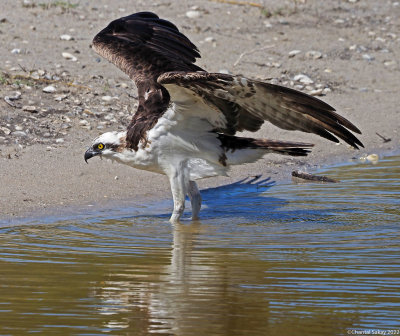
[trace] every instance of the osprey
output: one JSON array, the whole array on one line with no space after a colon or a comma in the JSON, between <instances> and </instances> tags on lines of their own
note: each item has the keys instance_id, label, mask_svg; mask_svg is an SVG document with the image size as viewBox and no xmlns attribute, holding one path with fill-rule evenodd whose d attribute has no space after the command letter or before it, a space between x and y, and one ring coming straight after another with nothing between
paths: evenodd
<instances>
[{"instance_id":1,"label":"osprey","mask_svg":"<svg viewBox=\"0 0 400 336\"><path fill-rule=\"evenodd\" d=\"M105 133L96 138L84 155L85 161L95 156L102 156L136 168L164 174L169 178L174 204L170 222L178 222L183 212L187 194L192 204L192 218L197 220L201 205L201 196L195 181L202 178L226 174L231 166L256 161L269 152L294 156L306 156L313 144L234 136L239 131L258 131L265 120L285 130L297 130L316 134L334 142L339 142L338 137L355 148L363 145L350 131L361 134L360 130L349 121L336 113L333 107L316 98L292 89L233 75L207 72L193 63L200 57L197 47L170 22L159 18L155 13L141 12L114 20L94 37L92 46L95 51L126 73L137 84L139 104L126 131Z\"/></svg>"}]
</instances>

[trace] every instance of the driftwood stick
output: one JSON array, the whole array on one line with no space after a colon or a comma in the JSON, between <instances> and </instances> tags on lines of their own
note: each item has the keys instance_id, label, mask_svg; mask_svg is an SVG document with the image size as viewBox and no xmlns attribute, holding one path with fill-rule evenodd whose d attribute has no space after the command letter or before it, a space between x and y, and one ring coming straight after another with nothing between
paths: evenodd
<instances>
[{"instance_id":1,"label":"driftwood stick","mask_svg":"<svg viewBox=\"0 0 400 336\"><path fill-rule=\"evenodd\" d=\"M29 75L28 76L22 75L16 74L18 75L12 75L5 73L5 76L11 80L11 81L18 80L29 80L38 83L54 83L67 86L74 87L91 91L91 88L87 86L83 85L76 84L71 82L67 82L62 80L53 80L42 78L34 78Z\"/></svg>"},{"instance_id":2,"label":"driftwood stick","mask_svg":"<svg viewBox=\"0 0 400 336\"><path fill-rule=\"evenodd\" d=\"M321 182L332 183L337 183L341 181L333 179L325 176L319 176L308 173L297 171L293 171L292 174L292 176L297 178L309 181Z\"/></svg>"}]
</instances>

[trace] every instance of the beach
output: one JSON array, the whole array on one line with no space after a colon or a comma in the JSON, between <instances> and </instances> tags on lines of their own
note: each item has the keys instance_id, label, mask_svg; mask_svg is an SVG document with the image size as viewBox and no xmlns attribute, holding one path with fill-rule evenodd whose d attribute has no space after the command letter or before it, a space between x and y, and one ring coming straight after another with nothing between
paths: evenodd
<instances>
[{"instance_id":1,"label":"beach","mask_svg":"<svg viewBox=\"0 0 400 336\"><path fill-rule=\"evenodd\" d=\"M255 163L233 168L229 177L212 178L199 181L200 189L234 182L247 176L262 175L277 182L289 179L293 169L313 172L322 167L373 154L384 155L398 151L400 142L399 132L400 4L396 1L263 1L260 5L218 1L158 1L149 5L147 1L78 1L60 2L3 0L0 5L0 104L0 218L10 220L44 213L64 213L75 207L83 211L88 207L106 208L123 204L138 206L151 200L171 198L168 179L163 176L94 158L86 165L83 155L95 137L104 132L125 129L137 106L137 95L134 83L121 71L90 49L92 37L114 19L140 11L151 11L172 22L198 46L202 57L197 64L210 72L228 72L293 88L315 96L333 106L339 114L353 122L362 132L359 138L366 148L355 150L343 143L336 144L311 134L281 130L267 123L253 137L310 142L315 144L311 154L304 158L270 155Z\"/></svg>"}]
</instances>

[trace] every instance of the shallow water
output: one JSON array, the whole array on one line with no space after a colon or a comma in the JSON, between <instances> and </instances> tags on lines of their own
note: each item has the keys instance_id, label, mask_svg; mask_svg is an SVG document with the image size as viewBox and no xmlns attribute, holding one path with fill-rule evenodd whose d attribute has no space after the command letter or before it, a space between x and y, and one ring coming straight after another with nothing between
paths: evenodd
<instances>
[{"instance_id":1,"label":"shallow water","mask_svg":"<svg viewBox=\"0 0 400 336\"><path fill-rule=\"evenodd\" d=\"M86 217L78 216L62 220L44 218L34 223L0 226L0 335L25 335L29 333L48 335L145 335L149 334L176 335L335 335L355 334L357 330L394 330L393 334L399 334L400 324L400 157L390 157L375 164L347 164L321 172L343 182L335 184L274 184L271 180L249 184L243 182L220 188L203 191L206 207L202 212L203 218L198 224L187 221L172 228L168 222L169 202L142 209L117 209L112 216L106 211Z\"/></svg>"}]
</instances>

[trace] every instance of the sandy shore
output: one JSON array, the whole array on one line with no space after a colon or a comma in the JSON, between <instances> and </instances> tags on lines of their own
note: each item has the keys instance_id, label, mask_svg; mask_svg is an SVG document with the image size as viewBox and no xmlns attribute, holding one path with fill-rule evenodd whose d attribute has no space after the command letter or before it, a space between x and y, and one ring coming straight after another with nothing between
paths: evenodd
<instances>
[{"instance_id":1,"label":"sandy shore","mask_svg":"<svg viewBox=\"0 0 400 336\"><path fill-rule=\"evenodd\" d=\"M86 207L91 206L108 207L112 204L140 204L150 199L171 197L166 177L95 159L86 164L83 159L84 152L95 136L106 131L125 127L136 104L134 85L124 74L106 61L100 59L89 47L91 38L112 19L138 11L149 10L173 21L200 49L202 56L198 63L209 71L225 70L299 89L305 92L324 93L320 98L335 107L339 113L355 123L364 132L360 137L366 148L356 152L344 144L336 145L313 135L283 131L267 124L255 136L312 142L317 145L310 156L304 159L270 156L256 163L233 169L230 177L213 178L199 182L202 188L229 183L249 175L262 174L276 180L288 179L293 169L314 170L319 167L367 154L397 151L400 143L399 76L400 16L394 14L400 7L396 1L329 2L311 1L295 6L293 1L282 2L264 1L265 9L208 1L195 1L189 5L176 1L160 1L150 6L140 2L118 1L118 5L110 1L71 1L69 6L51 2L46 6L40 1L19 2L5 0L0 3L0 40L3 47L0 52L0 218L11 220L18 217L47 212L60 213L72 206ZM293 79L296 74L305 74L313 80L309 87ZM197 18L188 18L187 11L198 12ZM376 133L391 140L385 143ZM77 59L72 60L63 53L68 53Z\"/></svg>"}]
</instances>

